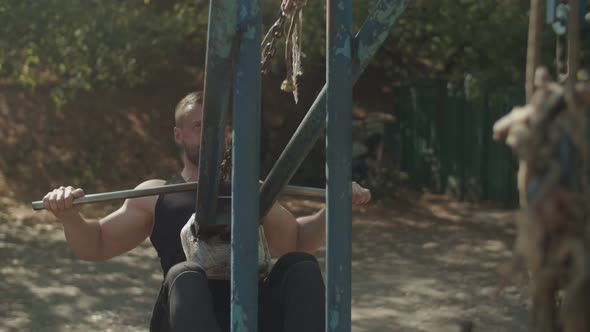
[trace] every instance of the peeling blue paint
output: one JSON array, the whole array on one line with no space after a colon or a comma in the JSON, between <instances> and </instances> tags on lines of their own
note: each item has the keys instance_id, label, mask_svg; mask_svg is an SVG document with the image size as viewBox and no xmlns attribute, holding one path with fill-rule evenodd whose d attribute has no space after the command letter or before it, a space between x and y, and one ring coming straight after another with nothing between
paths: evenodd
<instances>
[{"instance_id":1,"label":"peeling blue paint","mask_svg":"<svg viewBox=\"0 0 590 332\"><path fill-rule=\"evenodd\" d=\"M246 30L243 35L244 38L249 39L253 39L256 37L256 33L257 29L255 26L250 26L252 25L248 26Z\"/></svg>"},{"instance_id":2,"label":"peeling blue paint","mask_svg":"<svg viewBox=\"0 0 590 332\"><path fill-rule=\"evenodd\" d=\"M351 60L352 18L352 0L330 0L327 22L328 22L328 54L326 75L327 87L327 120L326 148L327 208L326 213L327 253L326 266L327 280L326 309L327 307L326 327L329 332L349 332L351 327L350 321L351 313L351 275L350 271L351 249L351 240L350 236L352 221L351 186L351 168L346 165L350 165L352 140L352 93L353 79L351 73L352 64ZM335 1L339 1L337 7L330 4Z\"/></svg>"},{"instance_id":3,"label":"peeling blue paint","mask_svg":"<svg viewBox=\"0 0 590 332\"><path fill-rule=\"evenodd\" d=\"M339 314L338 310L331 310L333 311L329 312L329 326L330 330L335 330L338 328L339 324Z\"/></svg>"},{"instance_id":4,"label":"peeling blue paint","mask_svg":"<svg viewBox=\"0 0 590 332\"><path fill-rule=\"evenodd\" d=\"M258 258L259 174L259 160L250 156L260 154L261 83L260 66L261 21L259 15L259 0L239 0L240 9L239 26L239 47L236 59L236 72L234 77L233 148L232 224L231 289L232 298L231 319L231 332L257 332L258 302Z\"/></svg>"},{"instance_id":5,"label":"peeling blue paint","mask_svg":"<svg viewBox=\"0 0 590 332\"><path fill-rule=\"evenodd\" d=\"M232 314L238 316L242 319L236 321L232 321L232 328L231 326L232 331L241 331L245 332L248 331L248 325L247 327L248 317L245 311L240 304L235 304L232 308L233 311Z\"/></svg>"},{"instance_id":6,"label":"peeling blue paint","mask_svg":"<svg viewBox=\"0 0 590 332\"><path fill-rule=\"evenodd\" d=\"M367 65L371 58L375 55L381 44L375 44L372 40L368 43L364 42L359 42L358 51L357 55L359 60L361 64ZM384 41L390 33L386 31L379 34L374 34L373 39L380 40Z\"/></svg>"},{"instance_id":7,"label":"peeling blue paint","mask_svg":"<svg viewBox=\"0 0 590 332\"><path fill-rule=\"evenodd\" d=\"M385 7L386 6L379 8L379 7L375 10L373 11L376 21L382 24L388 22L388 21L393 14L396 8L392 7Z\"/></svg>"},{"instance_id":8,"label":"peeling blue paint","mask_svg":"<svg viewBox=\"0 0 590 332\"><path fill-rule=\"evenodd\" d=\"M209 35L208 37L211 41L212 51L222 58L227 58L230 56L233 39L237 30L238 4L235 0L212 0L210 5L209 30Z\"/></svg>"},{"instance_id":9,"label":"peeling blue paint","mask_svg":"<svg viewBox=\"0 0 590 332\"><path fill-rule=\"evenodd\" d=\"M389 35L392 26L407 7L411 0L389 0L387 1L380 1L368 17L365 22L366 29L361 29L355 39L355 47L357 51L357 59L361 68L361 73L380 46Z\"/></svg>"},{"instance_id":10,"label":"peeling blue paint","mask_svg":"<svg viewBox=\"0 0 590 332\"><path fill-rule=\"evenodd\" d=\"M239 19L241 22L246 20L248 17L248 8L245 6L240 6L239 15Z\"/></svg>"},{"instance_id":11,"label":"peeling blue paint","mask_svg":"<svg viewBox=\"0 0 590 332\"><path fill-rule=\"evenodd\" d=\"M221 157L223 136L223 132L230 94L232 75L232 65L230 57L234 38L237 31L237 4L235 0L210 0L209 14L204 92L204 110L201 139L202 141L199 159L199 186L197 198L197 213L201 225L217 223L219 220L216 215L219 174L218 169Z\"/></svg>"},{"instance_id":12,"label":"peeling blue paint","mask_svg":"<svg viewBox=\"0 0 590 332\"><path fill-rule=\"evenodd\" d=\"M349 38L347 38L344 40L344 44L342 48L337 48L335 52L336 57L337 56L339 55L347 57L351 57L351 43Z\"/></svg>"},{"instance_id":13,"label":"peeling blue paint","mask_svg":"<svg viewBox=\"0 0 590 332\"><path fill-rule=\"evenodd\" d=\"M352 0L331 0L339 2L334 6L329 6L332 16L328 18L330 40L328 50L327 83L323 88L265 180L261 189L260 212L262 216L266 214L276 199L277 195L291 179L300 165L323 132L324 125L328 122L326 167L327 189L327 239L326 270L327 274L326 301L326 329L330 332L350 332L351 306L351 268L350 264L351 250L351 209L350 166L351 144L344 142L350 139L351 127L351 94L352 84L357 80L388 35L390 30L411 0L380 0L361 28L351 44ZM345 158L339 157L339 153L344 153Z\"/></svg>"},{"instance_id":14,"label":"peeling blue paint","mask_svg":"<svg viewBox=\"0 0 590 332\"><path fill-rule=\"evenodd\" d=\"M257 1L240 0L238 8L235 0L212 0L210 20L206 80L206 102L214 114L203 129L204 144L209 146L200 158L207 161L201 169L204 175L210 174L219 159L219 133L223 125L224 110L227 102L229 80L224 80L231 71L228 62L239 22L241 49L235 74L234 107L235 131L234 162L235 185L232 190L235 198L232 204L232 230L240 229L232 238L232 332L256 331L257 303L252 301L256 300L257 255L252 254L257 248L255 229L260 212L264 213L285 184L289 182L295 171L320 135L328 114L332 128L328 130L329 149L327 170L328 188L328 240L327 263L328 267L327 326L330 331L350 331L350 225L350 148L350 144L340 144L351 135L351 88L387 37L392 26L411 0L381 0L368 18L351 46L352 0L340 0L330 13L333 22L328 60L328 83L321 92L262 187L263 199L260 206L256 206L258 191L258 163L249 161L249 156L257 154L255 147L259 142L257 123L260 115L260 53L259 48L260 38L259 5ZM215 192L212 186L202 185L208 193ZM217 184L218 179L214 176L209 184ZM248 135L255 136L252 141L247 139ZM337 156L342 152L346 158ZM239 275L240 283L235 282ZM355 67L351 69L353 59ZM346 24L336 24L342 21Z\"/></svg>"}]
</instances>

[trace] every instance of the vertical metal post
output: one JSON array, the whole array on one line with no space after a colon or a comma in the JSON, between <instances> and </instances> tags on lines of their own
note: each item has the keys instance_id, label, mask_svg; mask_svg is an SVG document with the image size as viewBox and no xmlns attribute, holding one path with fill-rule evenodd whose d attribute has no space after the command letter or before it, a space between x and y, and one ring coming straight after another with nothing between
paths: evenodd
<instances>
[{"instance_id":1,"label":"vertical metal post","mask_svg":"<svg viewBox=\"0 0 590 332\"><path fill-rule=\"evenodd\" d=\"M231 284L231 332L257 331L258 271L259 181L260 132L261 94L260 63L261 26L259 0L240 0L238 13L240 41L234 81L233 144L232 157L233 161L232 176L232 229Z\"/></svg>"},{"instance_id":2,"label":"vertical metal post","mask_svg":"<svg viewBox=\"0 0 590 332\"><path fill-rule=\"evenodd\" d=\"M542 0L530 0L530 13L529 22L526 69L526 79L525 86L526 100L529 101L534 92L534 77L539 61L542 27Z\"/></svg>"},{"instance_id":3,"label":"vertical metal post","mask_svg":"<svg viewBox=\"0 0 590 332\"><path fill-rule=\"evenodd\" d=\"M574 86L577 81L577 76L579 68L579 30L580 24L579 17L580 19L579 10L580 0L569 0L569 11L567 35L567 43L568 75L566 85L573 91Z\"/></svg>"},{"instance_id":4,"label":"vertical metal post","mask_svg":"<svg viewBox=\"0 0 590 332\"><path fill-rule=\"evenodd\" d=\"M351 183L352 173L351 164L352 142L352 68L351 64L352 22L352 0L327 0L327 67L326 71L327 91L327 129L326 152L327 203L326 226L327 242L326 277L327 281L326 298L326 331L335 332L349 332L351 328L351 257L352 247L351 240L352 224Z\"/></svg>"},{"instance_id":5,"label":"vertical metal post","mask_svg":"<svg viewBox=\"0 0 590 332\"><path fill-rule=\"evenodd\" d=\"M236 31L237 11L238 6L235 0L211 0L208 25L206 65L205 76L201 142L199 161L199 184L196 207L196 213L199 225L214 223L217 205L218 184L220 176L219 167L224 144L224 132L231 88L232 76L232 54Z\"/></svg>"},{"instance_id":6,"label":"vertical metal post","mask_svg":"<svg viewBox=\"0 0 590 332\"><path fill-rule=\"evenodd\" d=\"M260 211L263 216L269 211L281 190L287 185L321 134L326 120L326 97L327 87L324 86L303 120L266 178L261 189ZM353 83L357 80L369 63L371 59L388 36L394 24L407 7L411 0L379 0L354 39L352 50L353 54Z\"/></svg>"},{"instance_id":7,"label":"vertical metal post","mask_svg":"<svg viewBox=\"0 0 590 332\"><path fill-rule=\"evenodd\" d=\"M554 22L555 16L555 6L556 8L555 0L546 0L546 22L547 24L551 24Z\"/></svg>"}]
</instances>

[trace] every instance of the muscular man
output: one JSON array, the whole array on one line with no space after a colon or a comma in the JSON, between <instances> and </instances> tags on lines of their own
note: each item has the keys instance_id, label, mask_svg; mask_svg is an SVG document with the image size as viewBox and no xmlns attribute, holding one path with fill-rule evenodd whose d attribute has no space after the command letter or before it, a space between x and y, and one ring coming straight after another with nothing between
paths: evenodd
<instances>
[{"instance_id":1,"label":"muscular man","mask_svg":"<svg viewBox=\"0 0 590 332\"><path fill-rule=\"evenodd\" d=\"M62 223L68 244L79 258L90 261L106 260L125 253L137 246L149 237L159 256L164 278L154 309L150 325L150 331L230 331L230 280L211 278L206 270L193 260L186 257L181 243L180 232L195 211L196 192L175 193L148 197L127 199L119 209L99 220L87 220L81 216L79 205L72 205L73 199L84 195L83 189L63 186L48 193L43 199L45 207ZM278 259L267 274L261 277L259 284L259 312L258 325L260 331L324 331L324 284L318 263L312 253L325 244L325 208L312 215L296 218L278 202L263 219L262 234L263 245ZM202 106L202 93L196 92L188 95L178 103L175 112L174 140L182 150L183 170L168 180L152 179L139 184L136 188L140 189L176 183L197 181L201 128ZM371 198L370 191L352 182L353 204L366 204Z\"/></svg>"}]
</instances>

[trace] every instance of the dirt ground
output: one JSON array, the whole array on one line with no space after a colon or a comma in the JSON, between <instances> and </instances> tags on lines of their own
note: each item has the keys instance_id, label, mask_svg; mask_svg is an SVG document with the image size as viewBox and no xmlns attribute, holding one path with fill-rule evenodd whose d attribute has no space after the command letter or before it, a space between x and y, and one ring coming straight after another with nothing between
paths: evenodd
<instances>
[{"instance_id":1,"label":"dirt ground","mask_svg":"<svg viewBox=\"0 0 590 332\"><path fill-rule=\"evenodd\" d=\"M355 208L353 230L352 330L357 332L374 331L460 331L460 322L469 321L474 324L474 331L524 331L526 322L526 292L523 279L513 279L502 293L495 295L496 287L501 279L498 269L510 260L515 233L513 212L459 203L441 196L424 196L414 201L375 202L365 208ZM161 280L158 260L153 249L148 241L126 255L101 263L83 262L76 258L66 245L61 228L47 212L34 212L27 206L0 197L0 331L147 331L151 311ZM320 202L288 199L283 203L298 216L319 208ZM82 210L87 216L98 215L112 206ZM324 252L318 252L318 258L324 263Z\"/></svg>"}]
</instances>

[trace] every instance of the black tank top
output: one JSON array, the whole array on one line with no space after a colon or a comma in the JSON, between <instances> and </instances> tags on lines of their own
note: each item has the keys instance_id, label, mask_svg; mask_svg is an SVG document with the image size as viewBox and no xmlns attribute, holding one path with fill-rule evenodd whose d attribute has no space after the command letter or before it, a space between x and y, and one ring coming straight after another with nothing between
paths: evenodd
<instances>
[{"instance_id":1,"label":"black tank top","mask_svg":"<svg viewBox=\"0 0 590 332\"><path fill-rule=\"evenodd\" d=\"M164 277L170 268L176 264L186 260L182 247L180 239L180 231L195 211L197 191L190 191L184 192L163 194L158 197L155 207L154 216L154 226L151 234L150 239L159 256ZM166 185L173 184L185 183L185 180L179 175L175 175L166 182Z\"/></svg>"},{"instance_id":2,"label":"black tank top","mask_svg":"<svg viewBox=\"0 0 590 332\"><path fill-rule=\"evenodd\" d=\"M155 207L154 214L154 226L150 238L152 244L157 251L164 276L165 277L169 269L176 264L186 260L180 238L180 232L193 213L195 212L197 191L190 191L188 192L183 192L163 194L158 197ZM210 226L205 229L201 229L199 234L206 237L210 232L219 233L223 233L229 242L231 234L229 226L222 225L220 226ZM218 203L217 213L228 213L231 208L231 200L223 200ZM231 195L231 183L219 183L219 195ZM186 182L181 175L174 175L164 184L177 184Z\"/></svg>"}]
</instances>

